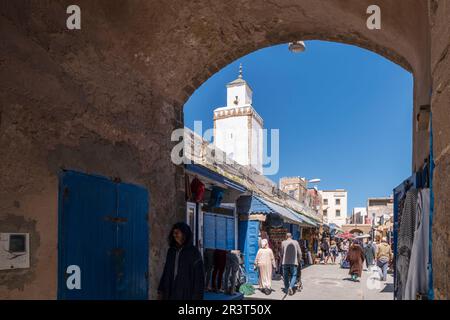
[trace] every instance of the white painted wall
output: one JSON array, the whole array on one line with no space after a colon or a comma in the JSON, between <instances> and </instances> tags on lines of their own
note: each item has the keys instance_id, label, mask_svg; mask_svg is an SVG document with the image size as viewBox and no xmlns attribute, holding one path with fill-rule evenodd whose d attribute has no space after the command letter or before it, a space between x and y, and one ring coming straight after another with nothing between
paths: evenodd
<instances>
[{"instance_id":1,"label":"white painted wall","mask_svg":"<svg viewBox=\"0 0 450 320\"><path fill-rule=\"evenodd\" d=\"M230 107L236 107L236 106L240 107L253 104L252 103L252 91L248 86L243 84L244 85L233 85L227 86L227 106ZM237 106L234 102L236 99L236 95L238 98L238 103Z\"/></svg>"},{"instance_id":2,"label":"white painted wall","mask_svg":"<svg viewBox=\"0 0 450 320\"><path fill-rule=\"evenodd\" d=\"M230 158L242 165L250 165L250 160L248 156L249 152L249 145L248 141L249 137L248 122L248 116L235 116L230 118L220 119L215 121L215 146L227 153Z\"/></svg>"},{"instance_id":3,"label":"white painted wall","mask_svg":"<svg viewBox=\"0 0 450 320\"><path fill-rule=\"evenodd\" d=\"M363 218L362 218L363 220L363 224L365 220L365 218L367 215L367 209L364 207L356 207L352 209L352 217L355 217L359 212L360 214Z\"/></svg>"},{"instance_id":4,"label":"white painted wall","mask_svg":"<svg viewBox=\"0 0 450 320\"><path fill-rule=\"evenodd\" d=\"M261 125L253 118L252 121L252 136L251 146L252 150L251 155L251 163L253 167L261 173L262 173L263 163L263 133Z\"/></svg>"},{"instance_id":5,"label":"white painted wall","mask_svg":"<svg viewBox=\"0 0 450 320\"><path fill-rule=\"evenodd\" d=\"M225 152L229 158L245 166L250 166L262 173L263 161L263 135L262 126L249 113L255 111L251 105L252 101L252 90L244 80L240 79L239 78L227 85L227 106L215 109L215 114L220 114L218 119L214 120L215 127L214 138L215 147ZM235 103L237 97L237 103Z\"/></svg>"},{"instance_id":6,"label":"white painted wall","mask_svg":"<svg viewBox=\"0 0 450 320\"><path fill-rule=\"evenodd\" d=\"M347 212L348 212L347 205L347 191L335 190L328 190L326 191L319 191L324 199L323 210L327 210L327 218L328 223L334 223L339 226L346 224ZM340 210L340 215L338 218L336 215L336 210ZM340 199L340 204L336 206L336 199ZM325 204L325 199L328 199L328 204Z\"/></svg>"}]
</instances>

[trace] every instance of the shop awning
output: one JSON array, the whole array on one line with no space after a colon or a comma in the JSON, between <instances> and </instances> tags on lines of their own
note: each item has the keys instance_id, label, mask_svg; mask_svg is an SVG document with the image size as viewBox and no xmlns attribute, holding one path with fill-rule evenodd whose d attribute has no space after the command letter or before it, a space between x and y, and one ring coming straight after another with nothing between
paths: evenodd
<instances>
[{"instance_id":1,"label":"shop awning","mask_svg":"<svg viewBox=\"0 0 450 320\"><path fill-rule=\"evenodd\" d=\"M256 197L260 201L272 210L272 212L278 214L282 217L289 222L296 224L304 224L306 223L300 215L289 209L270 201L262 198Z\"/></svg>"},{"instance_id":2,"label":"shop awning","mask_svg":"<svg viewBox=\"0 0 450 320\"><path fill-rule=\"evenodd\" d=\"M240 196L238 200L237 201L237 212L240 214L263 214L265 215L273 213L273 212L270 207L269 207L264 203L257 197L249 195L244 195L246 196Z\"/></svg>"},{"instance_id":3,"label":"shop awning","mask_svg":"<svg viewBox=\"0 0 450 320\"><path fill-rule=\"evenodd\" d=\"M319 225L318 223L306 216L301 214L302 213L298 213L290 209L288 209L292 211L296 214L300 216L300 217L304 222L305 223L315 227L318 227Z\"/></svg>"},{"instance_id":4,"label":"shop awning","mask_svg":"<svg viewBox=\"0 0 450 320\"><path fill-rule=\"evenodd\" d=\"M189 172L203 176L210 179L218 182L224 185L241 192L246 192L247 190L245 187L209 169L199 165L193 164L186 164L185 169Z\"/></svg>"},{"instance_id":5,"label":"shop awning","mask_svg":"<svg viewBox=\"0 0 450 320\"><path fill-rule=\"evenodd\" d=\"M288 222L295 224L303 225L307 225L317 227L318 223L315 222L311 219L289 208L285 207L259 196L251 195L253 196L242 196L238 199L237 204L237 209L238 213L243 214L265 214L263 215L272 214L276 214Z\"/></svg>"},{"instance_id":6,"label":"shop awning","mask_svg":"<svg viewBox=\"0 0 450 320\"><path fill-rule=\"evenodd\" d=\"M253 195L251 196L242 196L238 199L237 204L237 209L238 213L243 214L247 214L251 215L258 214L262 214L266 215L273 214L277 215L287 222L297 224L303 224L304 222L300 217L292 212L288 209L281 206L268 200L258 196Z\"/></svg>"}]
</instances>

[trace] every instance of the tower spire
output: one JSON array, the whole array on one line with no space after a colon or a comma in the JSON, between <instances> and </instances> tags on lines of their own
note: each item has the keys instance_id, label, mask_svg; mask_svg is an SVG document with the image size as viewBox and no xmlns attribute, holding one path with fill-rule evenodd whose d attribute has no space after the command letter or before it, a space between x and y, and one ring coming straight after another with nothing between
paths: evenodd
<instances>
[{"instance_id":1,"label":"tower spire","mask_svg":"<svg viewBox=\"0 0 450 320\"><path fill-rule=\"evenodd\" d=\"M242 75L243 71L242 63L240 63L239 72L239 77L237 78L242 79Z\"/></svg>"}]
</instances>

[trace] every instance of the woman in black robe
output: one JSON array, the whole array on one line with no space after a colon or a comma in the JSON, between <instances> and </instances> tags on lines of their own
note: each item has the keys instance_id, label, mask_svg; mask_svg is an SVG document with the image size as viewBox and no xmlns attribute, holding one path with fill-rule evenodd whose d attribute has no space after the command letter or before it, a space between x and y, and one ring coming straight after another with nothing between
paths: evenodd
<instances>
[{"instance_id":1,"label":"woman in black robe","mask_svg":"<svg viewBox=\"0 0 450 320\"><path fill-rule=\"evenodd\" d=\"M204 283L205 279L204 268L202 257L199 251L193 244L193 236L190 228L185 222L180 222L175 224L172 228L168 238L169 243L169 247L163 272L158 289L158 298L164 300L202 300L204 292Z\"/></svg>"}]
</instances>

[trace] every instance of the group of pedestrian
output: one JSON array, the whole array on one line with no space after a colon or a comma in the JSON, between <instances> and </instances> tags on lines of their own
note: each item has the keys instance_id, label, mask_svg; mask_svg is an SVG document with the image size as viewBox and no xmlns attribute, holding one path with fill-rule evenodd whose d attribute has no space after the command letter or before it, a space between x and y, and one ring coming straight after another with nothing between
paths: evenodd
<instances>
[{"instance_id":1,"label":"group of pedestrian","mask_svg":"<svg viewBox=\"0 0 450 320\"><path fill-rule=\"evenodd\" d=\"M358 239L352 241L346 258L350 265L349 273L352 281L358 281L362 274L364 260L366 263L367 270L376 265L378 266L379 278L382 282L387 280L387 273L389 265L393 257L392 250L385 237L383 237L380 244L375 244L370 237L366 245L365 245Z\"/></svg>"},{"instance_id":2,"label":"group of pedestrian","mask_svg":"<svg viewBox=\"0 0 450 320\"><path fill-rule=\"evenodd\" d=\"M282 268L282 273L284 284L284 291L286 294L293 295L296 289L301 289L301 278L300 280L301 270L302 252L298 241L294 240L291 233L286 233L286 239L281 244L280 257ZM267 239L261 239L261 247L258 251L255 261L255 269L258 269L259 273L259 286L261 291L267 295L269 295L272 291L272 281L273 271L276 266L275 258L272 249L269 248Z\"/></svg>"},{"instance_id":3,"label":"group of pedestrian","mask_svg":"<svg viewBox=\"0 0 450 320\"><path fill-rule=\"evenodd\" d=\"M339 255L340 249L338 242L337 243L335 239L330 240L329 238L325 237L324 237L321 242L320 244L321 258L320 262L324 264L328 264L328 261L331 259L332 264L336 264L336 261Z\"/></svg>"},{"instance_id":4,"label":"group of pedestrian","mask_svg":"<svg viewBox=\"0 0 450 320\"><path fill-rule=\"evenodd\" d=\"M166 300L202 300L205 288L205 270L201 253L193 244L193 236L190 228L184 221L173 225L168 238L169 247L161 279L158 288L158 298ZM376 264L379 268L380 280L386 281L388 268L393 256L391 247L384 236L379 244L375 244L370 237L366 245L357 239L348 241L346 240L338 242L324 238L320 246L325 265L331 257L333 265L340 251L344 259L349 262L350 268L349 272L352 281L358 281L362 274L364 260L368 269ZM301 289L301 272L302 252L298 241L294 240L291 233L287 233L286 238L281 244L281 254L282 273L284 284L284 292L292 296L296 289ZM266 237L262 237L255 261L253 266L259 270L259 286L261 291L269 295L272 291L272 277L276 264L274 254ZM230 263L235 260L229 259Z\"/></svg>"}]
</instances>

